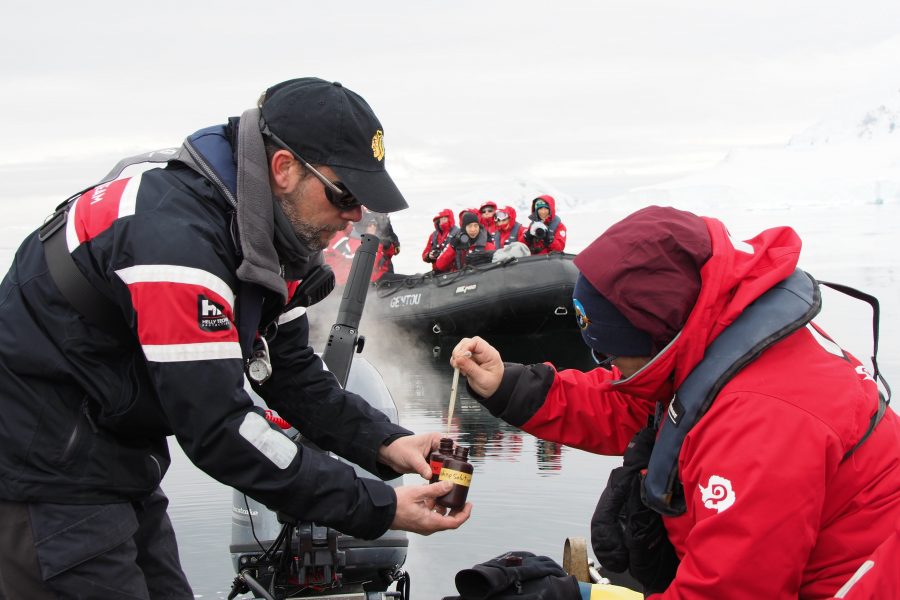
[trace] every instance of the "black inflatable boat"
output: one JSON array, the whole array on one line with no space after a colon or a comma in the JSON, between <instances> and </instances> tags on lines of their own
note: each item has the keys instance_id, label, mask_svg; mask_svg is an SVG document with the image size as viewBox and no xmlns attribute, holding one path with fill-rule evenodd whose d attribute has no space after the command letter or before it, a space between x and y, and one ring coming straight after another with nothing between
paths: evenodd
<instances>
[{"instance_id":1,"label":"black inflatable boat","mask_svg":"<svg viewBox=\"0 0 900 600\"><path fill-rule=\"evenodd\" d=\"M584 360L590 357L582 342L572 308L572 294L578 273L571 254L553 253L506 259L499 262L468 266L464 270L448 273L429 273L410 276L387 276L378 281L368 295L367 317L393 324L431 342L436 359L440 358L462 337L479 335L499 348L505 359L526 362L550 360L561 366L589 367Z\"/></svg>"}]
</instances>

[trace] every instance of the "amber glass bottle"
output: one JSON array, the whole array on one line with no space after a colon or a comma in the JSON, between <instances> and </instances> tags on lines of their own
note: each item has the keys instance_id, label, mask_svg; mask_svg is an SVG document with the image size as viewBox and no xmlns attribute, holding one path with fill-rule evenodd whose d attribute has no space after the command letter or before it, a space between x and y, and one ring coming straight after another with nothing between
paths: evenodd
<instances>
[{"instance_id":1,"label":"amber glass bottle","mask_svg":"<svg viewBox=\"0 0 900 600\"><path fill-rule=\"evenodd\" d=\"M432 473L430 484L439 481L440 473L445 458L453 456L453 440L449 438L441 438L440 442L439 449L431 453L429 461Z\"/></svg>"},{"instance_id":2,"label":"amber glass bottle","mask_svg":"<svg viewBox=\"0 0 900 600\"><path fill-rule=\"evenodd\" d=\"M452 490L447 494L436 499L436 503L447 508L458 509L464 507L471 482L474 467L467 461L468 449L458 445L454 451L453 456L445 458L440 472L439 481L448 480L454 483Z\"/></svg>"}]
</instances>

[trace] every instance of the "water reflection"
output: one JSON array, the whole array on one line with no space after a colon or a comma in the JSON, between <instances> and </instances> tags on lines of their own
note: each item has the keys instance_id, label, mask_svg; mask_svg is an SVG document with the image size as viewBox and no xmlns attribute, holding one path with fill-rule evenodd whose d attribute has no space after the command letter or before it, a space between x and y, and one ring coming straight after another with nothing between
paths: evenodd
<instances>
[{"instance_id":1,"label":"water reflection","mask_svg":"<svg viewBox=\"0 0 900 600\"><path fill-rule=\"evenodd\" d=\"M559 443L537 439L535 440L537 449L536 458L537 456L537 467L539 472L552 472L561 470L562 466L562 454L564 446ZM549 473L540 473L546 475Z\"/></svg>"}]
</instances>

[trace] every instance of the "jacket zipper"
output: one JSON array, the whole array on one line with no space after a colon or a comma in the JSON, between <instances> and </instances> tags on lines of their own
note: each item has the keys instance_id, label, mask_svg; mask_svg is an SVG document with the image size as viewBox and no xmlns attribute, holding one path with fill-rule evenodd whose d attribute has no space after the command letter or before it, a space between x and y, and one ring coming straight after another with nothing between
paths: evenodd
<instances>
[{"instance_id":1,"label":"jacket zipper","mask_svg":"<svg viewBox=\"0 0 900 600\"><path fill-rule=\"evenodd\" d=\"M212 180L223 194L233 206L237 206L236 200L229 189L209 166L202 157L196 150L189 141L185 141L185 146L192 158L196 161L198 166L202 169L203 173L208 179Z\"/></svg>"}]
</instances>

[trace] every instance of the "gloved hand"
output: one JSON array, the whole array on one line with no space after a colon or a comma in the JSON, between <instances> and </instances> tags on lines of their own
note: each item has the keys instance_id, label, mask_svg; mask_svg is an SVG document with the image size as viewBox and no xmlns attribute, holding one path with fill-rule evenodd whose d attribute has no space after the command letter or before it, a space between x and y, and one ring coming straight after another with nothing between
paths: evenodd
<instances>
[{"instance_id":1,"label":"gloved hand","mask_svg":"<svg viewBox=\"0 0 900 600\"><path fill-rule=\"evenodd\" d=\"M632 576L643 585L645 594L660 593L666 590L674 578L680 562L669 539L660 514L645 505L641 499L642 478L636 478L633 490L628 502L627 512L628 516L625 529L624 541L629 553L629 570Z\"/></svg>"},{"instance_id":2,"label":"gloved hand","mask_svg":"<svg viewBox=\"0 0 900 600\"><path fill-rule=\"evenodd\" d=\"M456 586L461 596L444 598L447 600L580 600L581 596L577 582L573 576L568 576L559 564L545 556L537 556L530 552L519 551L508 553L461 571L456 576Z\"/></svg>"},{"instance_id":3,"label":"gloved hand","mask_svg":"<svg viewBox=\"0 0 900 600\"><path fill-rule=\"evenodd\" d=\"M647 467L655 439L655 429L648 427L639 431L629 443L623 456L623 466L612 470L607 485L600 498L591 521L591 542L595 555L601 566L614 572L625 572L628 568L628 550L625 545L626 503L634 494L634 482L639 481L640 471ZM639 493L636 501L641 502ZM633 503L628 508L634 508Z\"/></svg>"},{"instance_id":4,"label":"gloved hand","mask_svg":"<svg viewBox=\"0 0 900 600\"><path fill-rule=\"evenodd\" d=\"M652 451L656 433L654 429L648 427L638 432L629 444L624 456L623 466L613 470L607 486L598 502L591 524L591 541L597 559L604 568L614 572L624 572L628 570L635 579L643 585L646 593L664 592L674 578L679 562L673 547L668 539L661 515L646 506L641 499L642 478L641 471L646 468Z\"/></svg>"}]
</instances>

